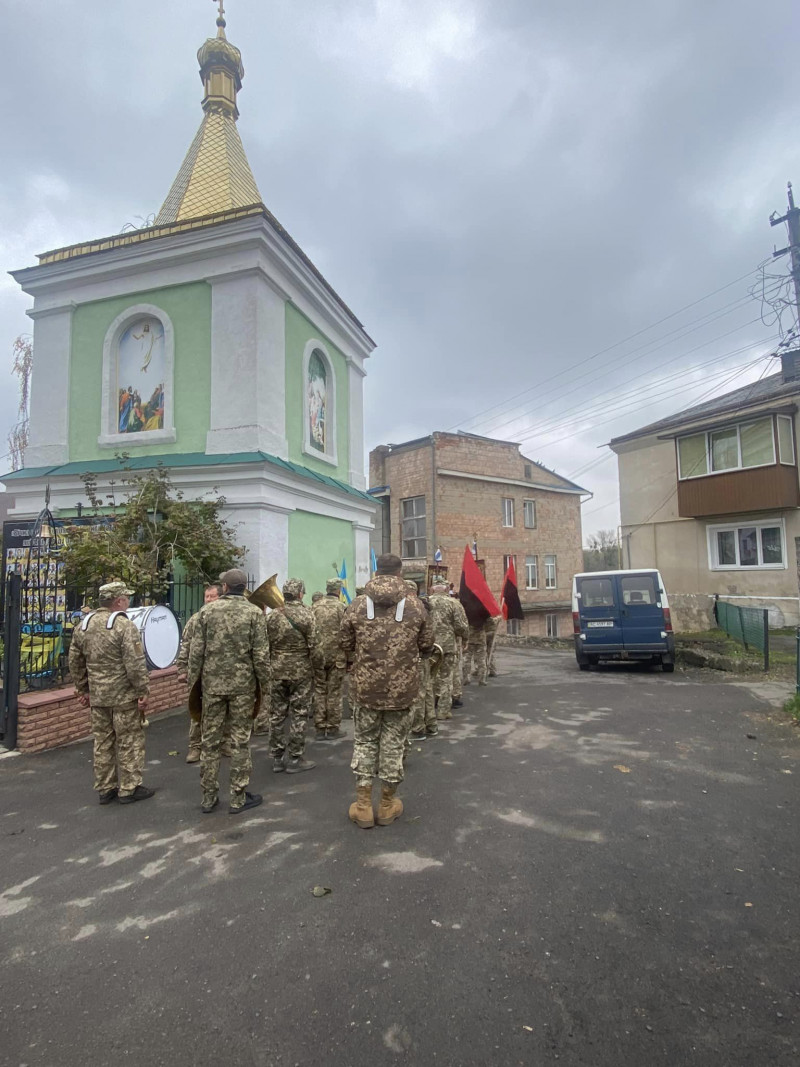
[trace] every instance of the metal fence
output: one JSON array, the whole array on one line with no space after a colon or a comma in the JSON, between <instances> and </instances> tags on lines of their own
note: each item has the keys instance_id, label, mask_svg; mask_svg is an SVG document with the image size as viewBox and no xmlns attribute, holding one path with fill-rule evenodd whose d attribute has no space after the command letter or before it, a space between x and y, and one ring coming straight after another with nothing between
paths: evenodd
<instances>
[{"instance_id":1,"label":"metal fence","mask_svg":"<svg viewBox=\"0 0 800 1067\"><path fill-rule=\"evenodd\" d=\"M715 604L715 613L718 626L731 637L742 644L746 651L755 650L762 652L765 672L769 670L769 613L767 609L747 608L718 599Z\"/></svg>"}]
</instances>

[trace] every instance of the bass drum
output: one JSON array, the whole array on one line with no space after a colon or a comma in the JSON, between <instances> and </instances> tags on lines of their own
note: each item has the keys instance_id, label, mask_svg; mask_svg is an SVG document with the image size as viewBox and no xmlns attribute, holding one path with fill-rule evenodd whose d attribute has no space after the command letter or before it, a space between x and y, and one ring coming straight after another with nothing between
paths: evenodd
<instances>
[{"instance_id":1,"label":"bass drum","mask_svg":"<svg viewBox=\"0 0 800 1067\"><path fill-rule=\"evenodd\" d=\"M172 665L177 657L180 647L180 628L177 618L170 608L164 605L156 605L129 609L125 613L138 629L140 634L148 666L151 670L164 669Z\"/></svg>"}]
</instances>

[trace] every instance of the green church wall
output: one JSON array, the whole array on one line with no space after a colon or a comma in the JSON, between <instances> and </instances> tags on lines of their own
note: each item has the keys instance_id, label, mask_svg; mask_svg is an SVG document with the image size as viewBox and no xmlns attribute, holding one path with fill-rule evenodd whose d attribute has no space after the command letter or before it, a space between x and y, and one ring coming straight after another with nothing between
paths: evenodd
<instances>
[{"instance_id":1,"label":"green church wall","mask_svg":"<svg viewBox=\"0 0 800 1067\"><path fill-rule=\"evenodd\" d=\"M210 417L211 291L206 282L195 282L78 305L73 313L70 388L69 459L73 461L112 458L115 449L98 446L102 415L103 346L107 331L117 316L135 304L151 304L161 309L169 316L174 328L174 419L177 441L149 445L132 442L127 448L133 456L178 453L204 452Z\"/></svg>"},{"instance_id":2,"label":"green church wall","mask_svg":"<svg viewBox=\"0 0 800 1067\"><path fill-rule=\"evenodd\" d=\"M340 569L343 558L346 562L348 577L348 588L351 596L355 596L355 580L354 534L351 522L295 510L289 517L289 543L288 576L303 579L306 589L308 604L313 591L325 591L325 581L334 576L333 563Z\"/></svg>"},{"instance_id":3,"label":"green church wall","mask_svg":"<svg viewBox=\"0 0 800 1067\"><path fill-rule=\"evenodd\" d=\"M349 466L349 380L346 360L342 352L294 306L286 302L286 377L285 384L286 406L286 432L288 447L288 458L313 470L347 482ZM303 436L304 402L303 359L306 346L313 338L322 341L330 357L335 378L337 464L332 464L303 451Z\"/></svg>"}]
</instances>

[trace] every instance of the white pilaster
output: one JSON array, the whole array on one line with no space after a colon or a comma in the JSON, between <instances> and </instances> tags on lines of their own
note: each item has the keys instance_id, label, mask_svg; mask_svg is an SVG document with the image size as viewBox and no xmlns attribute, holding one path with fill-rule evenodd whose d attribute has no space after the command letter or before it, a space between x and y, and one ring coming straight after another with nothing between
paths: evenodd
<instances>
[{"instance_id":1,"label":"white pilaster","mask_svg":"<svg viewBox=\"0 0 800 1067\"><path fill-rule=\"evenodd\" d=\"M356 579L356 586L363 586L370 578L370 537L373 527L358 523L353 523L354 535L354 544Z\"/></svg>"},{"instance_id":2,"label":"white pilaster","mask_svg":"<svg viewBox=\"0 0 800 1067\"><path fill-rule=\"evenodd\" d=\"M258 584L277 572L279 586L288 576L289 536L289 519L292 509L260 504L253 506L236 506L225 510L225 517L235 529L235 539L247 549L243 568L253 576Z\"/></svg>"},{"instance_id":3,"label":"white pilaster","mask_svg":"<svg viewBox=\"0 0 800 1067\"><path fill-rule=\"evenodd\" d=\"M285 423L285 301L268 283L259 269L248 270L209 279L212 289L211 360L211 400L210 425L206 448L207 454L264 451L285 459L288 452Z\"/></svg>"},{"instance_id":4,"label":"white pilaster","mask_svg":"<svg viewBox=\"0 0 800 1067\"><path fill-rule=\"evenodd\" d=\"M72 314L74 304L41 311L33 309L27 313L34 321L33 341L35 356L30 402L29 441L24 460L26 467L38 467L69 462L69 417L70 405L69 386Z\"/></svg>"},{"instance_id":5,"label":"white pilaster","mask_svg":"<svg viewBox=\"0 0 800 1067\"><path fill-rule=\"evenodd\" d=\"M362 490L367 488L364 470L363 380L366 372L354 360L348 360L349 408L349 463L348 480L353 487Z\"/></svg>"}]
</instances>

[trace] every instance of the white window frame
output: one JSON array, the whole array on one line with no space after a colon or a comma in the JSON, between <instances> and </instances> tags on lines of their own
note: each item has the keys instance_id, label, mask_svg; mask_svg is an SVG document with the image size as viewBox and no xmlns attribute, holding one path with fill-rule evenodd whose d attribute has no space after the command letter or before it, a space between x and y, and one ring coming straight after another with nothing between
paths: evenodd
<instances>
[{"instance_id":1,"label":"white window frame","mask_svg":"<svg viewBox=\"0 0 800 1067\"><path fill-rule=\"evenodd\" d=\"M546 636L549 638L559 638L558 627L558 614L554 613L549 613L545 615L546 631Z\"/></svg>"},{"instance_id":2,"label":"white window frame","mask_svg":"<svg viewBox=\"0 0 800 1067\"><path fill-rule=\"evenodd\" d=\"M302 365L302 385L303 441L302 450L304 454L333 466L338 466L338 449L337 440L338 418L336 376L332 360L326 343L318 338L313 338L305 344ZM309 431L308 392L307 388L308 370L311 356L316 350L322 358L327 374L329 416L328 417L326 449L323 453L312 446Z\"/></svg>"},{"instance_id":3,"label":"white window frame","mask_svg":"<svg viewBox=\"0 0 800 1067\"><path fill-rule=\"evenodd\" d=\"M170 318L164 310L154 305L143 303L129 306L115 318L106 331L103 346L101 432L98 438L98 445L103 448L123 448L175 442L177 438L176 428L174 424L174 329ZM119 399L117 381L117 371L120 341L125 331L138 319L144 317L156 318L161 324L164 332L164 425L162 429L129 433L119 433Z\"/></svg>"},{"instance_id":4,"label":"white window frame","mask_svg":"<svg viewBox=\"0 0 800 1067\"><path fill-rule=\"evenodd\" d=\"M517 559L516 554L504 554L503 559L503 572L504 576L508 569L510 561L513 561L515 574L517 573Z\"/></svg>"},{"instance_id":5,"label":"white window frame","mask_svg":"<svg viewBox=\"0 0 800 1067\"><path fill-rule=\"evenodd\" d=\"M531 498L525 498L523 501L523 520L524 528L529 529L536 529L536 500ZM528 524L528 510L530 510L532 517L532 521Z\"/></svg>"},{"instance_id":6,"label":"white window frame","mask_svg":"<svg viewBox=\"0 0 800 1067\"><path fill-rule=\"evenodd\" d=\"M521 623L519 619L508 619L506 622L506 634L512 636L521 636Z\"/></svg>"},{"instance_id":7,"label":"white window frame","mask_svg":"<svg viewBox=\"0 0 800 1067\"><path fill-rule=\"evenodd\" d=\"M686 481L698 478L727 474L736 471L746 471L775 466L778 461L778 452L779 446L774 416L768 415L745 420L741 422L713 427L705 431L697 431L680 435L675 441L676 455L676 464L679 481ZM742 466L741 430L742 428L769 419L771 423L773 448L773 458L771 462L747 466ZM717 432L735 430L737 437L737 466L716 470L712 470L712 456L711 435ZM705 436L706 470L704 473L681 475L680 452L680 440L695 437Z\"/></svg>"},{"instance_id":8,"label":"white window frame","mask_svg":"<svg viewBox=\"0 0 800 1067\"><path fill-rule=\"evenodd\" d=\"M515 515L514 498L502 497L502 524L503 528L513 528L515 523Z\"/></svg>"},{"instance_id":9,"label":"white window frame","mask_svg":"<svg viewBox=\"0 0 800 1067\"><path fill-rule=\"evenodd\" d=\"M546 554L544 557L545 583L544 588L548 590L557 588L557 554ZM549 571L552 566L552 582ZM548 561L552 559L552 565Z\"/></svg>"},{"instance_id":10,"label":"white window frame","mask_svg":"<svg viewBox=\"0 0 800 1067\"><path fill-rule=\"evenodd\" d=\"M525 561L525 576L526 584L525 588L528 590L538 590L538 554L526 556ZM530 580L531 568L535 577L534 584L530 584ZM533 564L529 564L528 560L533 560Z\"/></svg>"},{"instance_id":11,"label":"white window frame","mask_svg":"<svg viewBox=\"0 0 800 1067\"><path fill-rule=\"evenodd\" d=\"M777 415L777 423L783 421L789 424L789 438L791 445L791 459L784 459L781 448L780 434L776 423L776 434L778 454L780 465L795 466L794 420L791 416Z\"/></svg>"},{"instance_id":12,"label":"white window frame","mask_svg":"<svg viewBox=\"0 0 800 1067\"><path fill-rule=\"evenodd\" d=\"M400 550L401 558L406 559L418 559L427 558L427 502L425 494L417 494L414 496L406 498L401 498L399 506L400 510ZM407 501L422 500L424 509L421 515L416 514L408 518L416 522L420 519L425 520L425 533L423 537L405 538L403 525L406 520L403 513L403 506ZM405 555L405 546L408 541L412 541L416 542L423 541L425 550L421 555L417 554L412 556Z\"/></svg>"},{"instance_id":13,"label":"white window frame","mask_svg":"<svg viewBox=\"0 0 800 1067\"><path fill-rule=\"evenodd\" d=\"M707 546L709 570L716 571L731 571L752 572L766 570L788 570L788 557L785 524L783 517L751 521L741 519L735 523L716 524L707 526ZM739 547L738 530L745 528L754 528L758 529L780 527L783 559L781 563L758 563L754 565L728 564L719 564L718 556L717 534L721 532L734 532L737 557L739 559ZM759 560L763 559L760 534L757 539Z\"/></svg>"}]
</instances>

